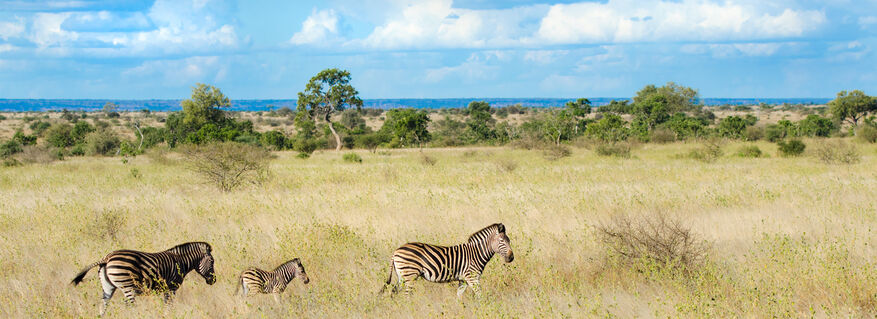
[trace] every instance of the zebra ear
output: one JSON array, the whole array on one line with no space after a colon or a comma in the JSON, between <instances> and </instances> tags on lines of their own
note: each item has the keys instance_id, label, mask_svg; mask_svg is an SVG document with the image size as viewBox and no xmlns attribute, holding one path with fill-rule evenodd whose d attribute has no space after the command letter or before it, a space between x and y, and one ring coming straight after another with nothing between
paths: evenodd
<instances>
[{"instance_id":1,"label":"zebra ear","mask_svg":"<svg viewBox=\"0 0 877 319\"><path fill-rule=\"evenodd\" d=\"M505 227L502 223L498 224L497 228L498 232L503 233L505 232Z\"/></svg>"}]
</instances>

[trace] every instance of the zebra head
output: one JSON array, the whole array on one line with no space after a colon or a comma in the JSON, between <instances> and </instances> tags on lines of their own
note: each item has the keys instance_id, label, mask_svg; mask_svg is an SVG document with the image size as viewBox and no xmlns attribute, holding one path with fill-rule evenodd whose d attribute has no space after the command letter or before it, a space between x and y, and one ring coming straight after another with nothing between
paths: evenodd
<instances>
[{"instance_id":1,"label":"zebra head","mask_svg":"<svg viewBox=\"0 0 877 319\"><path fill-rule=\"evenodd\" d=\"M308 284L309 282L309 278L306 272L304 267L299 258L295 258L294 260L293 258L293 263L295 264L296 276L299 276L304 284Z\"/></svg>"},{"instance_id":2,"label":"zebra head","mask_svg":"<svg viewBox=\"0 0 877 319\"><path fill-rule=\"evenodd\" d=\"M504 225L499 222L496 226L496 232L491 236L489 241L490 247L494 252L499 254L504 257L505 262L508 263L512 262L514 259L514 255L510 244L510 240L506 234L506 230Z\"/></svg>"},{"instance_id":3,"label":"zebra head","mask_svg":"<svg viewBox=\"0 0 877 319\"><path fill-rule=\"evenodd\" d=\"M204 243L203 251L204 254L199 263L197 268L197 272L203 277L208 285L213 285L216 281L216 277L214 267L214 259L212 255L212 249L209 244Z\"/></svg>"}]
</instances>

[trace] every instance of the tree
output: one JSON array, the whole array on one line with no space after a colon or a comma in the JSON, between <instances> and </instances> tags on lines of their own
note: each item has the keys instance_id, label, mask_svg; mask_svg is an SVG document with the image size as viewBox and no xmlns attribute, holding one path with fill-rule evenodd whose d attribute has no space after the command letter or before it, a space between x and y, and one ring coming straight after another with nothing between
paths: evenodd
<instances>
[{"instance_id":1,"label":"tree","mask_svg":"<svg viewBox=\"0 0 877 319\"><path fill-rule=\"evenodd\" d=\"M580 98L575 101L571 101L566 103L566 107L565 111L569 113L575 121L573 134L578 135L580 130L580 125L582 121L591 111L591 103L588 99L584 98Z\"/></svg>"},{"instance_id":2,"label":"tree","mask_svg":"<svg viewBox=\"0 0 877 319\"><path fill-rule=\"evenodd\" d=\"M298 93L298 111L307 113L315 122L321 118L325 120L335 139L336 143L336 151L340 151L342 146L341 139L335 129L331 120L332 113L343 111L349 106L354 106L359 110L362 106L362 101L358 96L358 92L353 86L349 84L351 77L349 71L332 68L321 71L308 82L304 91Z\"/></svg>"},{"instance_id":3,"label":"tree","mask_svg":"<svg viewBox=\"0 0 877 319\"><path fill-rule=\"evenodd\" d=\"M204 125L209 123L218 124L224 121L225 117L224 112L219 108L226 108L231 106L230 99L223 94L219 88L201 83L197 83L192 89L192 94L191 98L180 102L183 109L183 124L195 130L199 129Z\"/></svg>"},{"instance_id":4,"label":"tree","mask_svg":"<svg viewBox=\"0 0 877 319\"><path fill-rule=\"evenodd\" d=\"M103 112L108 114L114 112L118 109L118 107L115 103L111 102L107 102L102 108Z\"/></svg>"},{"instance_id":5,"label":"tree","mask_svg":"<svg viewBox=\"0 0 877 319\"><path fill-rule=\"evenodd\" d=\"M495 134L492 127L495 120L491 116L489 103L482 101L473 101L468 106L465 112L468 117L466 122L473 142L489 140L493 138Z\"/></svg>"},{"instance_id":6,"label":"tree","mask_svg":"<svg viewBox=\"0 0 877 319\"><path fill-rule=\"evenodd\" d=\"M829 102L829 108L831 113L835 120L840 121L846 121L851 124L854 128L857 127L859 120L865 117L868 113L877 111L877 100L873 97L865 95L861 90L855 90L850 92L842 91L837 94L837 98Z\"/></svg>"},{"instance_id":7,"label":"tree","mask_svg":"<svg viewBox=\"0 0 877 319\"><path fill-rule=\"evenodd\" d=\"M695 110L699 102L699 94L697 90L692 88L679 85L673 82L669 82L660 88L653 85L648 85L641 89L633 99L634 104L640 104L650 100L653 101L659 100L664 103L664 106L668 114L673 114L677 112L685 112Z\"/></svg>"},{"instance_id":8,"label":"tree","mask_svg":"<svg viewBox=\"0 0 877 319\"><path fill-rule=\"evenodd\" d=\"M387 118L381 131L392 132L393 139L404 145L406 144L417 143L421 148L423 143L428 142L431 136L427 129L430 120L426 112L408 108L404 109L394 109L387 112Z\"/></svg>"}]
</instances>

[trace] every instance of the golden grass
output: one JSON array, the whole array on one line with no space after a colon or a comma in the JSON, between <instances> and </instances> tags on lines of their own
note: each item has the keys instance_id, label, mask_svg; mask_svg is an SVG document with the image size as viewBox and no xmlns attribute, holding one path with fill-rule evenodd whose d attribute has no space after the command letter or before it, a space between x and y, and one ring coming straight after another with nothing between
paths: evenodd
<instances>
[{"instance_id":1,"label":"golden grass","mask_svg":"<svg viewBox=\"0 0 877 319\"><path fill-rule=\"evenodd\" d=\"M359 153L363 164L345 164L337 152L317 152L308 160L295 159L295 153L282 153L272 162L273 178L261 186L224 193L202 182L175 159L156 161L141 155L124 164L119 158L75 158L60 162L0 169L0 305L0 317L90 317L96 315L101 293L94 269L77 288L68 284L80 268L119 248L160 251L182 242L202 240L213 244L219 281L210 287L196 274L190 274L169 307L158 297L141 296L134 305L126 305L120 295L114 297L107 314L114 317L492 317L664 317L875 316L877 309L877 153L874 145L860 145L863 161L852 165L825 165L811 157L785 158L775 156L776 145L756 142L771 158L742 158L731 155L741 144L725 144L726 155L712 164L677 157L698 145L675 143L664 145L647 144L633 151L631 159L600 157L585 149L574 149L572 156L553 161L545 160L539 152L496 148L423 150L436 163L425 166L417 149ZM506 224L517 259L509 265L495 259L488 265L481 283L486 298L478 302L469 294L458 300L453 285L416 282L413 296L381 297L376 294L388 274L391 251L409 240L451 245L463 241L471 233L495 221ZM706 265L686 275L656 265L647 271L618 267L606 258L593 227L621 213L637 216L665 214L677 217L712 246ZM312 281L306 286L295 280L277 305L271 297L241 298L233 295L238 274L248 266L271 268L294 257L301 257ZM515 162L516 169L499 169L500 162Z\"/></svg>"}]
</instances>

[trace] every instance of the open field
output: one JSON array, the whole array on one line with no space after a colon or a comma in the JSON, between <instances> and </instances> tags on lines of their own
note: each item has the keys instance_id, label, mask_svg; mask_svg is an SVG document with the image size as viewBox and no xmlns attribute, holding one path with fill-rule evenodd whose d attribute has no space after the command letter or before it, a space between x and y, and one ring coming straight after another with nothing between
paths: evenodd
<instances>
[{"instance_id":1,"label":"open field","mask_svg":"<svg viewBox=\"0 0 877 319\"><path fill-rule=\"evenodd\" d=\"M437 162L425 165L418 150L362 152L363 164L343 163L340 153L321 151L304 161L284 151L271 163L272 177L262 185L224 193L201 181L173 153L168 157L141 155L124 162L119 158L79 157L50 164L0 168L0 305L0 318L96 316L101 293L94 269L77 288L68 283L81 268L120 248L159 251L186 241L205 240L213 245L219 281L210 287L196 274L190 274L170 306L164 306L160 297L141 296L134 305L126 305L118 292L107 311L110 317L392 317L730 317L874 317L877 310L877 145L856 144L864 158L854 165L826 165L809 156L793 158L776 157L776 144L754 143L770 154L769 158L741 158L730 155L743 143L725 144L725 156L712 164L676 157L697 146L693 143L647 144L633 151L633 159L601 158L588 149L574 149L572 156L549 162L539 152L496 148L424 149ZM382 297L376 294L388 274L391 251L408 240L450 245L463 242L469 234L493 222L505 223L517 259L506 265L497 257L488 266L481 281L485 299L478 301L469 293L457 299L455 285L416 282L413 296ZM620 213L642 218L663 214L680 220L711 247L702 266L686 273L660 267L628 268L609 261L594 229ZM296 279L277 304L269 295L245 299L233 295L238 274L249 265L270 269L292 257L301 257L312 282L306 286Z\"/></svg>"}]
</instances>

